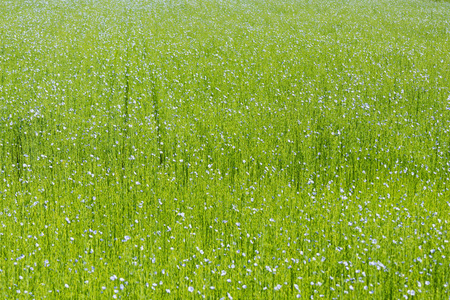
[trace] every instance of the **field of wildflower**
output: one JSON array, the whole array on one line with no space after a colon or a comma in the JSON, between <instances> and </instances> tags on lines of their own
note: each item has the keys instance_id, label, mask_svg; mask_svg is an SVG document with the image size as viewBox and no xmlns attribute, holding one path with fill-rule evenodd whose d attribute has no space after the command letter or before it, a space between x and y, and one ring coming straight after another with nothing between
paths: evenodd
<instances>
[{"instance_id":1,"label":"field of wildflower","mask_svg":"<svg viewBox=\"0 0 450 300\"><path fill-rule=\"evenodd\" d=\"M319 299L449 299L450 293L449 213L450 207L450 2L426 0L76 0L0 0L0 299Z\"/></svg>"}]
</instances>

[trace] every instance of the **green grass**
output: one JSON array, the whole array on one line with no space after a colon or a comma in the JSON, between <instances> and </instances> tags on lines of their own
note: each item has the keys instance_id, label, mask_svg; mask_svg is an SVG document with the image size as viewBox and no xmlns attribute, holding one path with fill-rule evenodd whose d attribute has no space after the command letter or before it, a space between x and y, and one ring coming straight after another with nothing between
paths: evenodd
<instances>
[{"instance_id":1,"label":"green grass","mask_svg":"<svg viewBox=\"0 0 450 300\"><path fill-rule=\"evenodd\" d=\"M450 184L450 5L441 1L291 1L212 0L194 1L57 1L0 1L0 299L99 299L115 297L126 299L222 299L290 299L294 298L393 299L403 298L448 299L450 274L448 235Z\"/></svg>"}]
</instances>

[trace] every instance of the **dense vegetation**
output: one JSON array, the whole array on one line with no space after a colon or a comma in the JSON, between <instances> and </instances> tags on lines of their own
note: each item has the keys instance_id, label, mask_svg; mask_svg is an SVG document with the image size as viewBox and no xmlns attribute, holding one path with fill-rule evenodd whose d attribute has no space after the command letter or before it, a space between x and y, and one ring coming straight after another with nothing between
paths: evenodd
<instances>
[{"instance_id":1,"label":"dense vegetation","mask_svg":"<svg viewBox=\"0 0 450 300\"><path fill-rule=\"evenodd\" d=\"M450 275L448 229L450 207L450 3L413 0L284 1L230 0L114 1L89 0L0 1L0 298L79 299L121 298L126 299L199 298L216 299L359 298L363 299L448 298Z\"/></svg>"}]
</instances>

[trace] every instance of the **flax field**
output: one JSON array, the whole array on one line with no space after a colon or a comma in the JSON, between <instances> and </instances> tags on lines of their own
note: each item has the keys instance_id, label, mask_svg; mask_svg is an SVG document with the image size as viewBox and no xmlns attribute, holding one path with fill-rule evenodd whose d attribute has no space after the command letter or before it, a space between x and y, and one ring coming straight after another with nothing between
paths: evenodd
<instances>
[{"instance_id":1,"label":"flax field","mask_svg":"<svg viewBox=\"0 0 450 300\"><path fill-rule=\"evenodd\" d=\"M450 2L421 0L63 0L0 0L0 299L449 299L450 281Z\"/></svg>"}]
</instances>

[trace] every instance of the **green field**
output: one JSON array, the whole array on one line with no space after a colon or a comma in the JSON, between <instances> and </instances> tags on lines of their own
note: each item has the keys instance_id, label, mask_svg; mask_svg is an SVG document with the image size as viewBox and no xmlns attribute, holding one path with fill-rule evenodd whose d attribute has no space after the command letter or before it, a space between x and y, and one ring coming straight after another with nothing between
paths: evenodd
<instances>
[{"instance_id":1,"label":"green field","mask_svg":"<svg viewBox=\"0 0 450 300\"><path fill-rule=\"evenodd\" d=\"M450 295L450 201L450 2L423 0L169 0L165 1L135 0L0 0L0 299L318 299L448 299Z\"/></svg>"}]
</instances>

